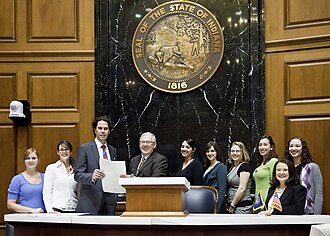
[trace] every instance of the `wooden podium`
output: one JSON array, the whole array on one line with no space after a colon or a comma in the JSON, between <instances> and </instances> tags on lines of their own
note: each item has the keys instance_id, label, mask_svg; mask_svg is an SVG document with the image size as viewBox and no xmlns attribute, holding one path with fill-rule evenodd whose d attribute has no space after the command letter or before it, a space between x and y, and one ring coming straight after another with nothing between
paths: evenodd
<instances>
[{"instance_id":1,"label":"wooden podium","mask_svg":"<svg viewBox=\"0 0 330 236\"><path fill-rule=\"evenodd\" d=\"M185 210L184 197L184 193L190 189L190 183L183 177L136 177L132 178L120 178L118 183L126 189L126 211L122 213L122 217L140 216L143 217L164 216L169 217L184 217L189 213Z\"/></svg>"}]
</instances>

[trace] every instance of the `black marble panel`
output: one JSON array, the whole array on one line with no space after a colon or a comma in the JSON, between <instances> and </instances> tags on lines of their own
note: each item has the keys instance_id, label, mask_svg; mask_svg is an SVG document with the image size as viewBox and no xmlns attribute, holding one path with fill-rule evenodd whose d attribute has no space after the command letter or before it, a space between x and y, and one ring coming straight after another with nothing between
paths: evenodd
<instances>
[{"instance_id":1,"label":"black marble panel","mask_svg":"<svg viewBox=\"0 0 330 236\"><path fill-rule=\"evenodd\" d=\"M156 134L158 145L158 151L173 159L174 167L180 159L180 147L183 140L189 138L195 139L199 143L202 152L204 144L211 140L217 140L226 158L231 142L238 140L244 142L252 155L259 136L265 132L265 115L264 56L264 49L263 4L262 0L203 0L195 1L207 8L214 14L223 28L225 47L221 65L211 79L201 87L189 92L178 94L166 93L153 88L142 79L135 68L132 58L131 45L134 32L143 16L147 14L146 9L153 8L167 1L159 0L148 1L138 0L95 0L95 6L96 98L96 115L106 114L111 116L114 124L111 136L111 143L118 149L121 159L127 160L139 153L138 142L141 133L148 131Z\"/></svg>"}]
</instances>

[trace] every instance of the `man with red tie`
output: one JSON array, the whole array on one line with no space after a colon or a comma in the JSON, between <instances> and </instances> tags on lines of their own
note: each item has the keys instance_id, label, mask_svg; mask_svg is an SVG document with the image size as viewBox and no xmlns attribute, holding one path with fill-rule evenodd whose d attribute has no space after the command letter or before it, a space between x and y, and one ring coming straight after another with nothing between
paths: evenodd
<instances>
[{"instance_id":1,"label":"man with red tie","mask_svg":"<svg viewBox=\"0 0 330 236\"><path fill-rule=\"evenodd\" d=\"M92 124L93 131L95 139L92 141L81 145L78 150L75 167L75 180L80 184L80 193L77 205L76 212L81 212L95 214L115 214L117 195L113 193L107 193L103 191L101 180L105 177L104 171L100 169L100 158L112 161L117 160L117 152L115 148L108 144L108 139L112 125L110 117L106 116L100 116L95 118Z\"/></svg>"}]
</instances>

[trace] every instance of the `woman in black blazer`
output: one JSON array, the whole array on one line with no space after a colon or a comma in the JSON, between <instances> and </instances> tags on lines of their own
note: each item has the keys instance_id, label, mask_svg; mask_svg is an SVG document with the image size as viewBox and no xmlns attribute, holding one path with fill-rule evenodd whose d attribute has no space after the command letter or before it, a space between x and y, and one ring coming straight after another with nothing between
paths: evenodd
<instances>
[{"instance_id":1,"label":"woman in black blazer","mask_svg":"<svg viewBox=\"0 0 330 236\"><path fill-rule=\"evenodd\" d=\"M268 191L266 202L266 206L267 210L258 214L272 215L270 214L287 215L303 215L306 197L306 188L299 184L296 173L295 165L289 160L285 159L277 161L274 167L272 181L271 186Z\"/></svg>"},{"instance_id":2,"label":"woman in black blazer","mask_svg":"<svg viewBox=\"0 0 330 236\"><path fill-rule=\"evenodd\" d=\"M201 162L198 159L195 154L197 151L197 143L192 139L188 139L183 141L181 147L182 163L180 168L175 175L175 177L185 177L190 183L190 185L202 185L203 183L203 166Z\"/></svg>"}]
</instances>

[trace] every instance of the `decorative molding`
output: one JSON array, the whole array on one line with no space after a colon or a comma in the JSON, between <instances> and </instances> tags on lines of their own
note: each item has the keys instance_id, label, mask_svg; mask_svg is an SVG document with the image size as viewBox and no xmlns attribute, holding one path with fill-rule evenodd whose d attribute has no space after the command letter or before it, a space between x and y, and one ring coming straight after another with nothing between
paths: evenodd
<instances>
[{"instance_id":1,"label":"decorative molding","mask_svg":"<svg viewBox=\"0 0 330 236\"><path fill-rule=\"evenodd\" d=\"M5 94L3 91L1 92L0 105L0 109L7 109L9 108L9 104L11 100L15 99L16 95L17 85L17 75L16 73L8 72L8 73L1 71L0 74L0 87L2 88L6 88ZM7 80L7 83L3 84L4 80ZM12 91L7 91L10 89Z\"/></svg>"},{"instance_id":2,"label":"decorative molding","mask_svg":"<svg viewBox=\"0 0 330 236\"><path fill-rule=\"evenodd\" d=\"M285 95L285 105L294 104L309 104L328 103L330 100L330 92L326 89L330 81L326 81L325 73L330 71L330 58L326 58L322 59L318 58L309 59L311 60L306 59L295 61L284 61L285 65L284 75ZM312 73L314 78L308 77L308 73ZM313 71L321 72L319 73L313 73ZM294 92L293 96L291 92ZM297 93L296 91L300 91Z\"/></svg>"},{"instance_id":3,"label":"decorative molding","mask_svg":"<svg viewBox=\"0 0 330 236\"><path fill-rule=\"evenodd\" d=\"M90 62L94 62L94 59L95 55L94 50L79 50L75 51L0 51L0 62L11 62L34 61L40 61L42 62L49 61L53 62L54 61L58 62L63 61L68 61L85 62L89 61Z\"/></svg>"},{"instance_id":4,"label":"decorative molding","mask_svg":"<svg viewBox=\"0 0 330 236\"><path fill-rule=\"evenodd\" d=\"M275 40L270 40L265 42L265 47L266 45L265 52L268 53L273 52L294 51L303 49L308 48L308 49L312 48L316 48L329 47L330 45L330 34L325 35L312 36L304 37L290 38Z\"/></svg>"},{"instance_id":5,"label":"decorative molding","mask_svg":"<svg viewBox=\"0 0 330 236\"><path fill-rule=\"evenodd\" d=\"M284 30L287 30L311 27L325 26L330 25L330 15L324 18L321 17L317 19L303 19L295 21L290 17L293 10L298 11L297 9L292 9L291 2L290 0L286 0L285 2L284 0ZM316 4L315 1L309 1L314 7L321 6L324 4L320 3ZM306 6L305 8L301 8L298 10L309 10L311 9ZM324 3L327 4L325 3L329 0L325 0Z\"/></svg>"},{"instance_id":6,"label":"decorative molding","mask_svg":"<svg viewBox=\"0 0 330 236\"><path fill-rule=\"evenodd\" d=\"M76 71L67 71L63 72L59 71L53 72L40 72L34 71L32 72L28 72L27 76L28 78L28 99L32 105L30 109L41 109L45 110L50 109L53 111L57 109L62 111L67 110L71 111L74 110L78 111L80 85L79 81L80 77L80 73Z\"/></svg>"},{"instance_id":7,"label":"decorative molding","mask_svg":"<svg viewBox=\"0 0 330 236\"><path fill-rule=\"evenodd\" d=\"M44 34L36 35L34 32L35 29L37 24L33 21L33 13L34 15L33 9L32 0L28 0L27 3L27 42L29 43L33 43L37 42L40 43L44 42L45 43L55 43L62 42L60 43L68 42L72 43L73 42L79 42L79 28L80 24L79 19L80 21L79 8L79 0L75 0L73 1L74 7L73 5L74 11L72 12L68 12L68 16L70 13L70 17L73 13L73 27L74 31L73 35L48 35ZM39 25L40 30L44 26L45 22ZM67 26L62 28L64 29L68 28ZM67 20L65 24L68 24ZM41 19L41 21L39 23L43 21ZM67 3L67 1L64 2Z\"/></svg>"},{"instance_id":8,"label":"decorative molding","mask_svg":"<svg viewBox=\"0 0 330 236\"><path fill-rule=\"evenodd\" d=\"M12 30L11 35L0 35L0 43L17 43L17 24L18 26L17 19L17 0L10 0L12 4L12 20L11 18ZM2 13L1 12L2 16L4 15L3 11ZM2 9L0 12L3 10L3 6L2 5ZM6 24L10 24L8 21ZM7 1L8 3L8 0ZM2 3L3 5L3 2ZM3 29L2 30L3 32Z\"/></svg>"}]
</instances>

